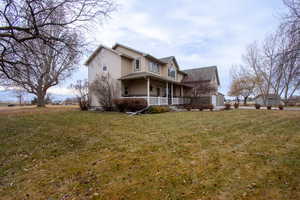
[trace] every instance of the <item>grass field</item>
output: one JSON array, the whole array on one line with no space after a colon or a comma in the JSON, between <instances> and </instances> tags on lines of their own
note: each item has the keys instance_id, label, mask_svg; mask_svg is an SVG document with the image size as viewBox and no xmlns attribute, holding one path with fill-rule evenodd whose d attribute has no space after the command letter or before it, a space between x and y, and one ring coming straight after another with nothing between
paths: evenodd
<instances>
[{"instance_id":1,"label":"grass field","mask_svg":"<svg viewBox=\"0 0 300 200\"><path fill-rule=\"evenodd\" d=\"M126 199L153 199L157 200L172 199L220 200L225 199L300 199L300 112L286 111L246 110L238 110L219 112L189 112L146 115L130 117L124 114L109 113L84 112L67 110L58 112L47 111L43 112L0 114L0 199L6 200L15 199L33 199L54 200L105 199L109 200Z\"/></svg>"}]
</instances>

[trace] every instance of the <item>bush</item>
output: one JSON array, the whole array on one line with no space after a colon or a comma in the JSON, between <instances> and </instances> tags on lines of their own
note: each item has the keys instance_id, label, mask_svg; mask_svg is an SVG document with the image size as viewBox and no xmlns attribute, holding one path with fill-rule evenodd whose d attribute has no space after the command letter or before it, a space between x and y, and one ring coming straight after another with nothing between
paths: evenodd
<instances>
[{"instance_id":1,"label":"bush","mask_svg":"<svg viewBox=\"0 0 300 200\"><path fill-rule=\"evenodd\" d=\"M280 105L278 106L279 110L283 110L284 108L284 106L282 105Z\"/></svg>"},{"instance_id":2,"label":"bush","mask_svg":"<svg viewBox=\"0 0 300 200\"><path fill-rule=\"evenodd\" d=\"M271 104L270 106L269 104L267 107L268 110L271 110L272 108Z\"/></svg>"},{"instance_id":3,"label":"bush","mask_svg":"<svg viewBox=\"0 0 300 200\"><path fill-rule=\"evenodd\" d=\"M239 103L234 103L234 108L237 109L239 108Z\"/></svg>"},{"instance_id":4,"label":"bush","mask_svg":"<svg viewBox=\"0 0 300 200\"><path fill-rule=\"evenodd\" d=\"M191 104L193 105L189 104L185 104L187 105L183 105L185 106L183 107L189 111L192 109L199 109L199 111L201 111L205 109L208 109L212 111L214 108L215 107L211 104Z\"/></svg>"},{"instance_id":5,"label":"bush","mask_svg":"<svg viewBox=\"0 0 300 200\"><path fill-rule=\"evenodd\" d=\"M184 108L189 111L192 109L192 105L188 104L186 104L185 103Z\"/></svg>"},{"instance_id":6,"label":"bush","mask_svg":"<svg viewBox=\"0 0 300 200\"><path fill-rule=\"evenodd\" d=\"M225 110L230 110L231 108L231 104L227 103L225 105Z\"/></svg>"},{"instance_id":7,"label":"bush","mask_svg":"<svg viewBox=\"0 0 300 200\"><path fill-rule=\"evenodd\" d=\"M256 109L260 109L261 107L261 105L260 104L256 104L254 105Z\"/></svg>"},{"instance_id":8,"label":"bush","mask_svg":"<svg viewBox=\"0 0 300 200\"><path fill-rule=\"evenodd\" d=\"M286 104L288 105L286 106L294 107L292 106L296 106L296 103L292 102L290 102Z\"/></svg>"},{"instance_id":9,"label":"bush","mask_svg":"<svg viewBox=\"0 0 300 200\"><path fill-rule=\"evenodd\" d=\"M169 112L170 110L170 108L166 106L151 106L150 108L149 106L148 113L152 114L161 113Z\"/></svg>"},{"instance_id":10,"label":"bush","mask_svg":"<svg viewBox=\"0 0 300 200\"><path fill-rule=\"evenodd\" d=\"M120 99L114 99L113 102L116 107L118 111L123 112L129 111L133 112L138 111L146 107L147 107L147 103L145 99L139 98L132 98L124 99L126 98L122 98Z\"/></svg>"}]
</instances>

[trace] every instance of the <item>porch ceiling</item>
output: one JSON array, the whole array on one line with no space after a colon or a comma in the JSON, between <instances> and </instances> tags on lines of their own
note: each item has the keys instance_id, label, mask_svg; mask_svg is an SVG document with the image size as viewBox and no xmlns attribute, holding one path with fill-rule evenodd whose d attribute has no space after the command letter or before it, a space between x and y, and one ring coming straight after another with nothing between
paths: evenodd
<instances>
[{"instance_id":1,"label":"porch ceiling","mask_svg":"<svg viewBox=\"0 0 300 200\"><path fill-rule=\"evenodd\" d=\"M136 73L132 73L121 77L119 80L130 80L135 79L146 78L148 77L153 78L153 79L162 81L167 82L173 83L177 85L181 85L186 87L190 87L191 89L191 86L169 79L162 77L153 73L145 72L138 72Z\"/></svg>"}]
</instances>

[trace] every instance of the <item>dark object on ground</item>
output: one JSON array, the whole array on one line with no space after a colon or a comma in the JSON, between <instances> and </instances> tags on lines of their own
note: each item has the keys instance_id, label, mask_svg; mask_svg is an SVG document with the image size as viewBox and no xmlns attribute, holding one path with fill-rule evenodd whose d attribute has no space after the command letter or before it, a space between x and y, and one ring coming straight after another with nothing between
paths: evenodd
<instances>
[{"instance_id":1,"label":"dark object on ground","mask_svg":"<svg viewBox=\"0 0 300 200\"><path fill-rule=\"evenodd\" d=\"M238 109L239 107L239 103L235 103L234 106L235 109Z\"/></svg>"},{"instance_id":2,"label":"dark object on ground","mask_svg":"<svg viewBox=\"0 0 300 200\"><path fill-rule=\"evenodd\" d=\"M231 104L227 103L226 102L224 110L230 110L231 108Z\"/></svg>"},{"instance_id":3,"label":"dark object on ground","mask_svg":"<svg viewBox=\"0 0 300 200\"><path fill-rule=\"evenodd\" d=\"M282 105L280 105L278 106L279 110L284 110L284 106Z\"/></svg>"},{"instance_id":4,"label":"dark object on ground","mask_svg":"<svg viewBox=\"0 0 300 200\"><path fill-rule=\"evenodd\" d=\"M9 104L6 106L11 107L17 106L14 104Z\"/></svg>"},{"instance_id":5,"label":"dark object on ground","mask_svg":"<svg viewBox=\"0 0 300 200\"><path fill-rule=\"evenodd\" d=\"M272 108L272 106L270 105L266 107L268 108L266 109L271 110Z\"/></svg>"},{"instance_id":6,"label":"dark object on ground","mask_svg":"<svg viewBox=\"0 0 300 200\"><path fill-rule=\"evenodd\" d=\"M256 104L254 105L256 109L260 109L261 107L261 105L260 104Z\"/></svg>"}]
</instances>

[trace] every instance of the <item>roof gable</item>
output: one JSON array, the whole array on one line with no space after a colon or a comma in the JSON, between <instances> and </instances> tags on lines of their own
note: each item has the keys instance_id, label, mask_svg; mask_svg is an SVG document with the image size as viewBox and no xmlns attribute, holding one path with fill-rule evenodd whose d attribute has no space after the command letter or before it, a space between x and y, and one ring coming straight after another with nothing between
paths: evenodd
<instances>
[{"instance_id":1,"label":"roof gable","mask_svg":"<svg viewBox=\"0 0 300 200\"><path fill-rule=\"evenodd\" d=\"M140 51L134 49L130 47L117 43L111 48L114 50L118 49L117 48L117 47L121 47L134 52L140 54L144 56L145 55L147 54Z\"/></svg>"},{"instance_id":2,"label":"roof gable","mask_svg":"<svg viewBox=\"0 0 300 200\"><path fill-rule=\"evenodd\" d=\"M214 77L216 77L218 85L220 85L220 83L217 66L211 66L207 67L197 68L192 69L184 70L185 73L189 75L185 77L183 81L186 82L204 81L209 81L213 80Z\"/></svg>"},{"instance_id":3,"label":"roof gable","mask_svg":"<svg viewBox=\"0 0 300 200\"><path fill-rule=\"evenodd\" d=\"M84 64L84 65L88 66L91 61L100 53L102 49L105 49L112 52L113 53L117 55L119 55L121 54L116 51L103 45L99 45L99 46L91 55L86 61Z\"/></svg>"}]
</instances>

